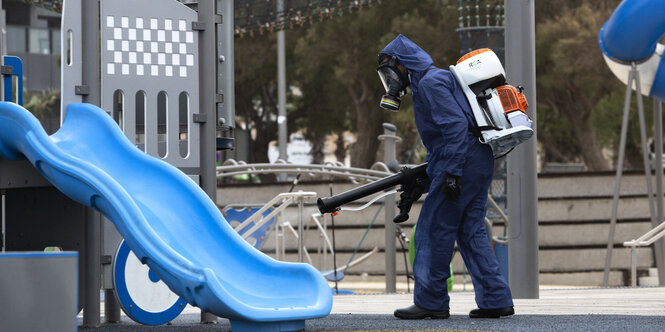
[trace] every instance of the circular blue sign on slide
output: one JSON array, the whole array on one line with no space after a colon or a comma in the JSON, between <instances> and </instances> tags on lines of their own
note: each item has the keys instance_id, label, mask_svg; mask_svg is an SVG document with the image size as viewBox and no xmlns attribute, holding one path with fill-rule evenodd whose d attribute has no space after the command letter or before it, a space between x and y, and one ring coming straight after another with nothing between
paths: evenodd
<instances>
[{"instance_id":1,"label":"circular blue sign on slide","mask_svg":"<svg viewBox=\"0 0 665 332\"><path fill-rule=\"evenodd\" d=\"M119 246L113 266L114 276L114 285L119 302L123 310L130 318L139 323L147 325L160 325L168 323L179 315L188 303L170 290L166 284L146 265L142 264L123 239Z\"/></svg>"}]
</instances>

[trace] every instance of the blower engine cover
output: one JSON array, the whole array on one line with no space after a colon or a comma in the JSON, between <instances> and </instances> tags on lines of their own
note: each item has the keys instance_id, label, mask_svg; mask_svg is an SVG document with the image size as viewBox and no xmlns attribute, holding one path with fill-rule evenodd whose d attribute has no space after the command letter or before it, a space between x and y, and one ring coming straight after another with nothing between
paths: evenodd
<instances>
[{"instance_id":1,"label":"blower engine cover","mask_svg":"<svg viewBox=\"0 0 665 332\"><path fill-rule=\"evenodd\" d=\"M523 93L512 85L506 84L505 71L495 53L488 48L473 51L463 56L454 66L450 66L450 70L460 84L469 103L477 123L481 142L491 146L495 158L499 158L510 152L514 147L530 138L533 134L532 121L528 118L526 111L528 104Z\"/></svg>"}]
</instances>

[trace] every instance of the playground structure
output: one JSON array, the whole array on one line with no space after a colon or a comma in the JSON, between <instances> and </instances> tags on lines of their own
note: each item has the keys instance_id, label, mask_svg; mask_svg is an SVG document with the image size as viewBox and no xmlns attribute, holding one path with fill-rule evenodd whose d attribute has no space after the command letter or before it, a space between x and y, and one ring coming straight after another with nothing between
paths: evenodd
<instances>
[{"instance_id":1,"label":"playground structure","mask_svg":"<svg viewBox=\"0 0 665 332\"><path fill-rule=\"evenodd\" d=\"M208 312L231 319L234 329L247 330L264 328L295 329L303 328L305 319L327 315L332 305L332 299L327 283L310 265L279 263L257 251L235 233L225 221L217 207L194 182L171 165L148 156L134 147L105 112L89 104L70 104L66 120L56 134L48 137L37 120L26 110L15 104L6 103L1 105L3 126L0 150L3 156L11 159L28 158L46 178L65 194L80 203L98 210L111 220L139 260L149 266L151 271L168 285L170 289L190 303ZM154 188L159 188L159 193L153 193Z\"/></svg>"},{"instance_id":2,"label":"playground structure","mask_svg":"<svg viewBox=\"0 0 665 332\"><path fill-rule=\"evenodd\" d=\"M30 165L20 161L0 160L0 175L9 174L10 184L1 183L3 202L8 199L9 203L3 205L3 213L7 210L7 223L13 227L18 227L13 222L19 213L16 208L23 205L24 209L35 208L27 202L37 199L49 198L52 203L41 211L31 213L39 216L34 219L48 219L54 230L52 237L31 243L36 249L43 243L59 245L53 239L63 237L63 232L69 232L70 238L60 240L64 249L77 249L82 253L80 267L84 284L80 293L85 299L82 303L84 308L84 326L99 326L99 297L94 290L101 288L106 290L106 321L113 321L114 317L119 317L119 310L114 309L115 289L113 273L119 271L114 266L120 256L128 261L134 259L126 248L131 248L138 262L147 262L151 269L144 271L150 279L162 280L188 302L199 305L206 311L232 318L234 330L255 328L261 324L255 325L261 318L270 322L265 326L276 329L293 329L302 328L302 320L327 314L325 308L330 294L325 284L326 296L322 294L323 283L308 289L309 294L319 294L321 301L318 307L312 303L309 312L301 311L299 316L264 316L246 308L236 310L241 303L229 304L219 300L220 296L215 292L216 282L204 282L195 287L183 282L188 276L178 276L177 272L198 270L194 266L203 266L211 262L199 257L193 257L189 252L206 253L205 248L195 249L186 247L176 240L172 241L175 236L167 236L170 241L165 241L162 237L164 229L151 224L147 227L145 222L138 222L138 226L126 221L142 218L123 218L113 209L117 206L123 206L135 213L148 215L146 208L152 212L152 205L130 202L141 202L141 187L126 199L118 199L115 204L107 204L104 198L115 190L103 191L93 185L87 194L78 185L86 182L120 188L126 191L125 185L114 179L123 179L126 174L134 172L133 168L120 174L116 167L128 167L132 165L119 165L105 161L86 164L77 164L81 159L95 159L102 156L106 157L114 151L120 153L120 159L130 156L146 161L146 157L138 157L138 151L132 146L137 146L142 150L177 167L182 173L176 171L165 163L155 162L159 169L178 180L168 181L166 187L183 185L197 199L183 200L195 204L207 205L204 192L192 184L197 182L208 195L214 197L214 184L211 188L210 182L216 178L214 168L207 158L211 157L209 153L216 146L228 146L228 141L224 142L216 139L214 134L220 121L228 127L232 124L232 104L229 110L228 94L232 95L232 91L221 88L222 84L201 84L205 82L228 81L229 73L215 77L215 72L202 70L204 62L213 67L225 65L214 51L216 43L223 43L210 35L211 27L224 30L224 24L216 20L214 16L220 13L213 4L201 1L198 5L198 13L175 1L167 0L173 8L164 7L166 0L151 0L145 2L147 8L159 2L165 12L151 13L150 18L168 13L168 17L157 18L158 27L164 23L164 40L160 42L159 29L148 34L156 40L158 50L162 47L166 50L167 32L167 19L171 19L171 28L184 33L185 48L184 59L180 57L181 65L175 65L175 60L171 59L171 70L167 69L167 58L161 63L159 50L156 55L150 55L151 62L156 60L157 74L153 75L153 64L139 68L140 57L138 52L132 52L132 42L130 29L138 29L139 24L137 19L145 9L132 2L130 7L125 1L101 1L101 8L96 8L85 1L67 0L63 21L63 42L69 41L68 47L63 47L63 59L72 59L63 70L63 102L65 106L79 101L98 104L112 116L110 118L94 106L73 104L72 113L63 126L63 131L51 137L41 134L39 124L32 120L25 111L14 105L3 104L0 113L7 114L5 122L23 123L27 125L7 128L3 132L10 137L1 142L10 142L12 148L2 147L3 155L19 158L18 150L43 167L39 170L55 183L57 188L69 193L75 198L104 212L116 225L107 220L103 220L90 209L84 209L82 205L74 204L52 188L43 189L44 181ZM529 256L521 267L511 267L511 281L515 275L518 281L528 275L534 267L537 273L537 259L533 262L533 255L538 250L527 250L532 245L534 233L533 220L523 217L534 211L535 206L528 207L521 217L509 219L521 225L521 237L511 236L511 252L522 250L519 254L510 254L511 258L518 260L520 256ZM234 234L232 228L212 223L202 223L203 227L212 233L223 234L224 240L228 236L244 257L255 257L258 265L271 263L259 255L247 244ZM59 137L67 137L79 142L85 134L92 135L100 134L85 126L96 122L101 127L108 129L114 139L107 145L94 147L83 144L84 149L80 151ZM200 283L201 279L212 280L219 277L223 280L222 285L233 285L234 290L242 291L246 285L232 278L227 280L223 271L229 267L216 266L211 274L204 268L203 278L188 278ZM60 174L52 169L67 169L69 166L86 172L74 172L79 175L83 174L94 175L90 178L83 176L76 180L69 179L63 182ZM392 223L386 223L386 252L395 252L394 243L395 230ZM9 133L25 128L39 139L24 142ZM14 228L7 242L16 246L17 240L13 235L27 229L45 226L40 223L27 223L18 230ZM537 276L525 283L525 291L516 291L516 297L534 297L533 290L528 288L534 283L538 284ZM507 22L523 22L528 13L523 15L522 19L514 17L518 11L506 4ZM639 75L644 74L635 69L635 64L628 80L627 96L629 97L633 79L637 81L636 86L639 90ZM319 272L309 268L302 268L315 284L322 280ZM253 293L244 299L250 302L272 293L270 289L262 289L261 294ZM511 190L524 190L524 186L530 186L528 172L524 172L521 182ZM260 279L262 268L247 268L248 272L242 275ZM101 26L101 41L97 39L95 29L91 29L87 34L85 28L88 24ZM208 220L224 220L209 206L203 209L214 217L199 219ZM198 53L192 53L194 61L190 66L186 56L190 50L189 47L197 44ZM90 179L105 176L101 173L116 174L111 181L90 181ZM512 156L518 160L529 160L529 152L515 152ZM178 85L187 87L186 92L166 83L170 77L179 81ZM95 68L95 61L75 61L79 59L89 59L99 55L102 62L100 68ZM294 165L274 165L272 169L265 168L266 172L275 173L276 168L289 167L293 173ZM386 272L394 271L394 254L391 263L387 254L386 263ZM215 254L229 253L230 248L224 246L215 250ZM394 131L387 130L384 139L394 139ZM386 197L386 206L394 205L393 195ZM150 81L149 89L138 84L144 79ZM90 131L80 133L76 130L72 130L72 125L78 128L86 128ZM181 12L185 23L182 31L180 17L173 12ZM390 291L391 276L386 276L386 289ZM261 307L272 301L268 299L254 304ZM212 110L201 105L214 104L220 108ZM394 154L386 153L386 161L394 161ZM66 224L53 221L60 218L71 220ZM143 16L144 28L153 23ZM104 285L97 284L101 273L104 277ZM189 292L189 289L206 289L201 293ZM59 162L63 160L73 162L64 167ZM521 34L508 32L507 36L514 38ZM392 220L392 214L386 210L386 220ZM521 50L521 46L505 48L515 51ZM332 168L320 168L320 172L331 172ZM179 233L194 232L188 228L183 228ZM52 212L67 206L67 212ZM190 31L193 39L191 43L186 42ZM64 155L48 153L53 151L65 152ZM102 55L98 53L96 47L101 44ZM16 193L28 196L22 201ZM508 72L514 71L516 67L507 66ZM120 38L116 38L116 29L120 29ZM124 50L124 41L128 42L128 51ZM176 309L183 301L175 300ZM517 59L518 57L508 54L508 59ZM211 320L210 316L204 314L201 318ZM132 8L132 14L126 14L127 8ZM180 258L202 264L188 263ZM616 177L620 182L620 167ZM314 168L300 171L315 172ZM622 129L622 138L625 143L625 133ZM220 91L228 98L220 98ZM161 189L164 182L156 182ZM102 272L94 267L102 265ZM152 237L153 231L161 236ZM511 174L516 173L514 163ZM115 232L116 226L120 229L120 234ZM136 227L141 231L128 231ZM388 246L389 242L393 244L392 251ZM662 142L657 141L656 146L662 146ZM76 125L77 121L82 121L83 125ZM149 48L144 44L144 53ZM303 237L299 235L297 240L302 241ZM528 73L517 73L528 77ZM519 210L512 208L511 214ZM166 243L171 249L162 247ZM657 139L661 138L661 133L656 135ZM220 48L226 52L230 48ZM124 149L109 148L119 146ZM62 230L58 230L56 226L62 226ZM213 239L206 243L216 243ZM64 120L68 117L63 111ZM394 273L391 280L394 286ZM118 124L123 132L117 130ZM298 248L304 248L299 242ZM131 61L136 56L137 62ZM84 41L80 45L77 40ZM232 56L227 54L226 60ZM126 239L123 243L121 235ZM222 42L228 43L228 38ZM536 298L538 293L536 288L535 293ZM529 94L530 87L526 86ZM662 165L662 161L655 164ZM530 202L523 202L524 206ZM240 258L234 257L230 261ZM118 62L117 53L120 53ZM530 239L522 241L525 237ZM181 49L179 44L177 50Z\"/></svg>"},{"instance_id":3,"label":"playground structure","mask_svg":"<svg viewBox=\"0 0 665 332\"><path fill-rule=\"evenodd\" d=\"M22 124L4 132L3 157L20 160L25 156L37 165L38 173L23 161L2 160L2 173L10 175L2 196L11 201L3 207L10 230L5 248L9 250L42 249L46 244L80 252L80 308L84 309L83 326L99 326L99 288L105 289L105 315L107 323L117 321L119 316L116 294L119 271L129 265L118 264L118 257L136 262L126 248L131 248L138 260L151 266L147 276L152 282L162 280L181 297L207 311L234 319L235 330L260 326L278 329L300 329L304 319L325 315L330 309L330 292L320 293L323 278L314 278L310 294L320 294L302 300L315 301L306 307L289 305L289 300L278 301L290 308L271 315L248 308L238 309L244 303L223 301L217 280L229 281L204 267L207 263L182 252L189 252L177 241L164 240L151 223L149 227L141 216L156 215L151 204L136 199L145 188L136 188L115 178L132 172L118 161L128 157L150 164L145 157L139 157L132 146L171 164L157 163L155 167L178 179L168 183L186 188L199 204L207 204L195 182L213 199L215 186L214 149L229 146L229 141L215 137L217 133L233 127L232 20L222 20L220 15L233 10L210 1L189 4L190 8L174 0L120 1L91 2L78 0L67 0L63 9L62 32L62 129L52 137L46 136L39 124L27 111L13 104L2 104L6 123ZM386 224L386 249L393 255L386 258L386 290L394 293L394 243L395 229L391 222ZM29 206L15 199L18 193L28 193L28 201L48 200L53 205L35 212L30 221L19 225L14 221ZM52 232L44 239L21 239L15 235L42 228L45 219L50 221ZM83 205L75 204L51 187L46 187L42 176L52 181L55 186ZM85 135L98 138L96 130L106 133L112 140L93 143ZM395 142L394 128L387 128L382 139ZM236 242L244 253L254 253L245 242ZM224 220L209 208L202 209L214 215L203 220ZM394 210L386 209L386 220L393 220ZM24 141L19 137L27 133L38 138ZM386 160L395 160L394 150L386 152ZM69 215L54 211L62 208L64 201ZM100 105L110 116L99 109L79 102ZM394 206L394 197L388 196L385 205ZM159 312L172 314L182 302L176 301L176 309ZM202 314L202 321L214 320L207 314ZM66 227L54 219L68 219ZM102 218L95 210L102 211L108 219ZM127 309L122 296L118 295L122 306ZM217 68L218 77L213 71L201 68ZM115 153L118 160L106 160ZM174 172L175 166L184 173ZM227 235L228 227L221 230Z\"/></svg>"},{"instance_id":4,"label":"playground structure","mask_svg":"<svg viewBox=\"0 0 665 332\"><path fill-rule=\"evenodd\" d=\"M25 208L15 201L13 187L3 193L12 203L2 207L8 212L7 250L43 249L45 243L81 252L81 288L84 326L99 326L99 288L105 289L106 322L119 321L118 299L130 317L147 324L163 324L181 312L184 301L178 300L166 308L157 308L123 292L137 286L136 280L123 279L123 269L137 268L136 260L151 267L140 277L158 284L165 283L181 297L202 308L202 321L214 320L207 312L234 319L234 330L252 330L259 328L278 330L303 328L305 319L327 315L331 306L331 295L325 279L309 266L278 263L252 248L227 224L216 206L196 184L200 185L214 199L216 184L214 161L216 148L232 146L230 139L216 137L218 131L227 131L233 126L232 53L233 19L221 21L222 13L233 12L232 2L226 1L226 6L210 1L186 5L173 0L91 2L68 0L63 7L62 126L58 133L48 138L38 122L28 111L14 104L2 104L3 123L13 127L3 130L2 154L5 159L29 159L54 186L81 204L70 217L45 208L41 212L55 225L60 217L76 225L56 228L47 238L32 242L16 237L31 228L40 230L41 222L16 224L16 212ZM44 185L39 175L26 166L17 166L8 184L20 183L27 187ZM220 271L246 271L241 278L221 277ZM47 197L39 189L35 189L35 201ZM254 267L268 274L263 276L250 272ZM122 177L149 171L140 178ZM91 105L77 102L99 104L110 114ZM169 194L156 200L155 191ZM255 259L266 265L262 268L250 262ZM173 222L185 228L171 234L177 227ZM208 226L193 226L205 220ZM35 138L23 141L25 134ZM250 287L245 289L231 279ZM157 158L148 157L135 147ZM224 246L215 250L215 242ZM238 266L228 269L234 260ZM93 209L104 214L103 220ZM194 232L187 236L184 229ZM274 274L275 269L286 272ZM60 195L47 188L50 194Z\"/></svg>"},{"instance_id":5,"label":"playground structure","mask_svg":"<svg viewBox=\"0 0 665 332\"><path fill-rule=\"evenodd\" d=\"M603 285L607 286L609 272L611 265L620 189L623 169L632 91L636 91L637 108L638 112L643 161L651 222L654 229L636 240L627 242L623 245L632 247L632 283L636 286L636 247L654 244L656 263L660 285L665 285L665 242L657 240L665 235L661 230L665 227L665 223L660 224L664 217L663 194L662 102L665 98L665 68L662 57L664 46L658 42L665 31L665 21L660 14L665 10L665 3L658 1L625 0L619 5L599 32L599 42L605 61L611 70L626 86L626 91L615 183L604 273ZM652 166L649 161L644 110L642 95L651 97L654 103L655 149L655 158L653 166L656 176L656 186L655 199L652 187Z\"/></svg>"}]
</instances>

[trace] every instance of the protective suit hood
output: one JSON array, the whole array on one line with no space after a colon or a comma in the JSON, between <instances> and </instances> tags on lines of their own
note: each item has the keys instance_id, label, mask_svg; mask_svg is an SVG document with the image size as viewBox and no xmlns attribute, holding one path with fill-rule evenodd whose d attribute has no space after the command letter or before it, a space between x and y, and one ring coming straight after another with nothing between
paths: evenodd
<instances>
[{"instance_id":1,"label":"protective suit hood","mask_svg":"<svg viewBox=\"0 0 665 332\"><path fill-rule=\"evenodd\" d=\"M387 45L380 53L397 57L401 64L409 70L413 72L423 72L433 65L433 61L430 55L409 39L401 34L399 34L396 38Z\"/></svg>"}]
</instances>

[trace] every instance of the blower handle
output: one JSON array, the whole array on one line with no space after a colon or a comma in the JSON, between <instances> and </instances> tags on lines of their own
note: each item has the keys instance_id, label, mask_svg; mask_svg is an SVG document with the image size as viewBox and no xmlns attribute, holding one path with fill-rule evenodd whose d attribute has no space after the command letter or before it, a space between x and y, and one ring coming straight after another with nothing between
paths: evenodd
<instances>
[{"instance_id":1,"label":"blower handle","mask_svg":"<svg viewBox=\"0 0 665 332\"><path fill-rule=\"evenodd\" d=\"M339 207L346 204L381 191L388 189L397 185L405 185L412 182L417 181L417 179L427 177L426 169L427 162L411 168L403 167L398 173L353 189L347 191L327 198L319 198L317 201L317 207L322 214L327 213L333 213L339 210Z\"/></svg>"}]
</instances>

